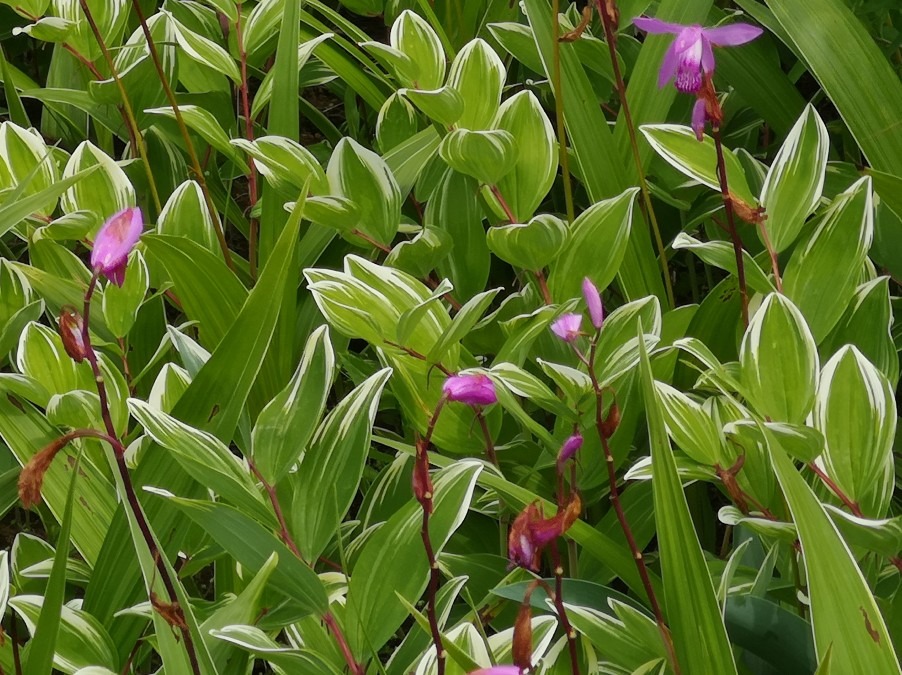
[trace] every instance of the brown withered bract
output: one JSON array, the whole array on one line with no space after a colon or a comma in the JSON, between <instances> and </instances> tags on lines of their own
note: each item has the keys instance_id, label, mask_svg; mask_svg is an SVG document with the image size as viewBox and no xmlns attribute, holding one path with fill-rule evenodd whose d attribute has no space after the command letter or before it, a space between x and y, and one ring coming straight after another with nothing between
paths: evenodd
<instances>
[{"instance_id":1,"label":"brown withered bract","mask_svg":"<svg viewBox=\"0 0 902 675\"><path fill-rule=\"evenodd\" d=\"M582 9L582 17L580 23L572 30L565 33L559 38L558 42L575 42L581 37L591 21L592 15L592 9L591 5L588 5Z\"/></svg>"},{"instance_id":2,"label":"brown withered bract","mask_svg":"<svg viewBox=\"0 0 902 675\"><path fill-rule=\"evenodd\" d=\"M616 431L619 425L621 417L619 407L615 400L610 407L607 415L602 424L602 432L605 438L606 439L610 439Z\"/></svg>"},{"instance_id":3,"label":"brown withered bract","mask_svg":"<svg viewBox=\"0 0 902 675\"><path fill-rule=\"evenodd\" d=\"M29 508L41 502L41 491L45 475L57 453L65 446L67 441L63 439L58 439L34 455L23 468L19 476L18 485L19 498L25 508Z\"/></svg>"},{"instance_id":4,"label":"brown withered bract","mask_svg":"<svg viewBox=\"0 0 902 675\"><path fill-rule=\"evenodd\" d=\"M87 356L87 346L85 345L83 332L84 326L82 317L75 308L70 305L64 305L61 309L58 326L59 326L59 333L66 353L77 363L81 363Z\"/></svg>"}]
</instances>

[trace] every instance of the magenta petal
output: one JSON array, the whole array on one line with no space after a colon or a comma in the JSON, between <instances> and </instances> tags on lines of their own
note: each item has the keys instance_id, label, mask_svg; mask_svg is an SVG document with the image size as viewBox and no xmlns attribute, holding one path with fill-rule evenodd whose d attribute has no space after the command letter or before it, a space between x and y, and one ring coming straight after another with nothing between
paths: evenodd
<instances>
[{"instance_id":1,"label":"magenta petal","mask_svg":"<svg viewBox=\"0 0 902 675\"><path fill-rule=\"evenodd\" d=\"M483 374L470 374L466 375L453 375L448 377L443 384L443 393L449 401L461 402L470 405L489 405L495 403L497 399L494 384L490 378Z\"/></svg>"},{"instance_id":2,"label":"magenta petal","mask_svg":"<svg viewBox=\"0 0 902 675\"><path fill-rule=\"evenodd\" d=\"M702 71L707 74L713 74L715 67L715 62L713 50L711 45L712 43L707 39L703 32L702 37L702 50L701 63Z\"/></svg>"},{"instance_id":3,"label":"magenta petal","mask_svg":"<svg viewBox=\"0 0 902 675\"><path fill-rule=\"evenodd\" d=\"M114 273L120 279L119 286L124 279L125 267L130 252L138 241L143 229L143 218L139 208L133 207L122 210L115 214L106 221L96 235L90 260L92 269L111 278Z\"/></svg>"},{"instance_id":4,"label":"magenta petal","mask_svg":"<svg viewBox=\"0 0 902 675\"><path fill-rule=\"evenodd\" d=\"M604 313L602 301L599 292L590 279L587 276L583 281L582 288L584 299L587 305L591 322L596 329L601 329L603 325Z\"/></svg>"},{"instance_id":5,"label":"magenta petal","mask_svg":"<svg viewBox=\"0 0 902 675\"><path fill-rule=\"evenodd\" d=\"M127 258L114 267L107 269L104 273L110 281L120 287L123 285L127 266Z\"/></svg>"},{"instance_id":6,"label":"magenta petal","mask_svg":"<svg viewBox=\"0 0 902 675\"><path fill-rule=\"evenodd\" d=\"M699 141L703 141L706 118L706 105L704 100L700 98L696 100L696 101L692 111L691 124L696 136Z\"/></svg>"},{"instance_id":7,"label":"magenta petal","mask_svg":"<svg viewBox=\"0 0 902 675\"><path fill-rule=\"evenodd\" d=\"M658 84L659 88L664 88L672 78L676 75L680 60L680 54L677 49L677 42L673 41L665 53L659 73Z\"/></svg>"},{"instance_id":8,"label":"magenta petal","mask_svg":"<svg viewBox=\"0 0 902 675\"><path fill-rule=\"evenodd\" d=\"M573 313L569 313L561 316L552 323L551 329L554 334L561 339L567 342L572 342L579 338L582 319L582 315Z\"/></svg>"},{"instance_id":9,"label":"magenta petal","mask_svg":"<svg viewBox=\"0 0 902 675\"><path fill-rule=\"evenodd\" d=\"M735 46L747 43L759 37L763 32L763 28L742 23L738 23L719 27L703 29L704 35L714 44L721 47L730 46Z\"/></svg>"},{"instance_id":10,"label":"magenta petal","mask_svg":"<svg viewBox=\"0 0 902 675\"><path fill-rule=\"evenodd\" d=\"M658 19L646 17L638 17L633 20L633 24L640 29L648 33L655 34L665 34L663 33L678 34L687 26L663 21Z\"/></svg>"},{"instance_id":11,"label":"magenta petal","mask_svg":"<svg viewBox=\"0 0 902 675\"><path fill-rule=\"evenodd\" d=\"M566 439L561 448L558 455L557 462L559 466L564 464L576 454L583 445L583 436L577 432Z\"/></svg>"}]
</instances>

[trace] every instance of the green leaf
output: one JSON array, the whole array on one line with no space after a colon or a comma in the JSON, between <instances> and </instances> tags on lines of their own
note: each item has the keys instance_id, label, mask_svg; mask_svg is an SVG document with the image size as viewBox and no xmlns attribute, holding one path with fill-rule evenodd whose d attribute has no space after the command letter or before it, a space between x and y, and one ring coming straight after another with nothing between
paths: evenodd
<instances>
[{"instance_id":1,"label":"green leaf","mask_svg":"<svg viewBox=\"0 0 902 675\"><path fill-rule=\"evenodd\" d=\"M678 390L665 383L656 381L654 385L657 398L665 421L668 434L673 440L686 454L697 462L706 465L724 464L720 431L699 404Z\"/></svg>"},{"instance_id":2,"label":"green leaf","mask_svg":"<svg viewBox=\"0 0 902 675\"><path fill-rule=\"evenodd\" d=\"M419 278L426 278L448 254L453 247L453 243L449 234L443 230L427 227L421 230L413 239L399 242L392 250L384 261L385 265L395 267Z\"/></svg>"},{"instance_id":3,"label":"green leaf","mask_svg":"<svg viewBox=\"0 0 902 675\"><path fill-rule=\"evenodd\" d=\"M261 570L273 553L277 554L278 562L271 576L272 584L289 598L295 611L306 614L321 614L328 610L328 602L323 585L316 573L286 547L278 538L257 522L230 506L213 502L180 498L164 492L159 493L200 526L241 565L255 574Z\"/></svg>"},{"instance_id":4,"label":"green leaf","mask_svg":"<svg viewBox=\"0 0 902 675\"><path fill-rule=\"evenodd\" d=\"M495 185L513 169L518 157L518 144L513 135L504 130L478 131L470 131L466 129L456 129L444 137L439 148L440 157L454 170L477 179L482 184Z\"/></svg>"},{"instance_id":5,"label":"green leaf","mask_svg":"<svg viewBox=\"0 0 902 675\"><path fill-rule=\"evenodd\" d=\"M232 139L231 143L240 148L253 158L257 168L270 184L277 189L293 193L302 189L309 176L311 192L316 195L328 194L329 186L325 172L309 150L295 141L281 136L262 136L253 141L242 139Z\"/></svg>"},{"instance_id":6,"label":"green leaf","mask_svg":"<svg viewBox=\"0 0 902 675\"><path fill-rule=\"evenodd\" d=\"M463 111L456 123L460 128L477 130L490 128L500 105L502 89L506 78L506 70L503 63L491 46L479 37L467 43L458 53L451 64L446 84L459 93L463 101Z\"/></svg>"},{"instance_id":7,"label":"green leaf","mask_svg":"<svg viewBox=\"0 0 902 675\"><path fill-rule=\"evenodd\" d=\"M569 233L569 229L564 221L550 214L541 214L532 218L528 223L522 224L517 223L489 228L486 237L488 247L498 257L514 266L533 271L538 271L553 262L565 247Z\"/></svg>"},{"instance_id":8,"label":"green leaf","mask_svg":"<svg viewBox=\"0 0 902 675\"><path fill-rule=\"evenodd\" d=\"M0 235L4 234L23 220L41 210L43 204L50 200L54 201L67 190L93 173L99 167L95 166L90 166L85 169L52 184L40 192L23 198L15 199L8 199L0 205Z\"/></svg>"},{"instance_id":9,"label":"green leaf","mask_svg":"<svg viewBox=\"0 0 902 675\"><path fill-rule=\"evenodd\" d=\"M129 410L145 431L156 443L170 451L185 471L200 483L250 515L265 523L274 524L272 513L257 490L255 483L240 461L227 447L211 434L193 428L137 399L129 399Z\"/></svg>"},{"instance_id":10,"label":"green leaf","mask_svg":"<svg viewBox=\"0 0 902 675\"><path fill-rule=\"evenodd\" d=\"M237 165L243 173L246 169L246 164L241 154L231 143L228 136L214 115L208 110L197 105L189 104L183 104L178 106L182 117L187 127L194 131L212 147ZM175 113L171 107L160 107L145 110L146 113L153 115L161 115L175 120Z\"/></svg>"},{"instance_id":11,"label":"green leaf","mask_svg":"<svg viewBox=\"0 0 902 675\"><path fill-rule=\"evenodd\" d=\"M439 88L444 81L445 71L445 56L440 39L429 23L417 14L409 10L404 10L393 23L390 34L390 45L407 56L414 65L415 71L412 81L402 83L406 86L427 90Z\"/></svg>"},{"instance_id":12,"label":"green leaf","mask_svg":"<svg viewBox=\"0 0 902 675\"><path fill-rule=\"evenodd\" d=\"M895 111L902 109L902 84L887 59L850 6L841 0L801 0L791 3L768 1L768 5L790 40L789 46L795 48L828 95L872 166L879 171L902 175L902 133ZM835 673L843 671L835 666L844 662L838 654L834 654Z\"/></svg>"},{"instance_id":13,"label":"green leaf","mask_svg":"<svg viewBox=\"0 0 902 675\"><path fill-rule=\"evenodd\" d=\"M59 632L66 586L66 570L72 522L73 504L76 492L75 488L79 470L80 455L75 460L59 534L57 546L50 575L42 602L40 614L33 632L33 636L24 666L27 672L39 675L50 674L54 664L60 657L56 656L56 644ZM3 605L8 600L8 587Z\"/></svg>"},{"instance_id":14,"label":"green leaf","mask_svg":"<svg viewBox=\"0 0 902 675\"><path fill-rule=\"evenodd\" d=\"M901 673L883 617L869 588L850 551L814 494L773 436L764 431L772 463L797 528L802 549L810 600L811 620L818 660L822 660L831 649L835 672L848 674Z\"/></svg>"},{"instance_id":15,"label":"green leaf","mask_svg":"<svg viewBox=\"0 0 902 675\"><path fill-rule=\"evenodd\" d=\"M307 560L316 560L334 536L356 493L369 452L372 427L383 389L392 373L387 367L373 375L356 388L329 412L300 462L297 472L289 478L294 492L291 508L291 521L294 527L296 543Z\"/></svg>"},{"instance_id":16,"label":"green leaf","mask_svg":"<svg viewBox=\"0 0 902 675\"><path fill-rule=\"evenodd\" d=\"M460 308L449 326L442 334L431 350L427 355L426 360L431 363L440 363L453 344L457 344L474 328L497 295L503 289L497 288L477 294Z\"/></svg>"},{"instance_id":17,"label":"green leaf","mask_svg":"<svg viewBox=\"0 0 902 675\"><path fill-rule=\"evenodd\" d=\"M823 433L826 442L822 459L827 472L848 497L859 504L868 517L884 517L894 486L893 441L896 432L897 416L893 390L887 378L852 345L845 345L824 366L820 375L812 416L814 426Z\"/></svg>"},{"instance_id":18,"label":"green leaf","mask_svg":"<svg viewBox=\"0 0 902 675\"><path fill-rule=\"evenodd\" d=\"M816 342L822 341L841 317L853 295L859 281L860 271L873 240L873 195L871 178L866 176L859 180L844 192L836 197L809 239L796 248L783 274L784 293L796 303L808 321Z\"/></svg>"},{"instance_id":19,"label":"green leaf","mask_svg":"<svg viewBox=\"0 0 902 675\"><path fill-rule=\"evenodd\" d=\"M302 357L293 377L286 387L260 412L253 430L252 441L252 458L257 469L270 485L276 485L305 451L318 423L322 416L335 374L335 356L327 326L322 326L313 332L307 340Z\"/></svg>"},{"instance_id":20,"label":"green leaf","mask_svg":"<svg viewBox=\"0 0 902 675\"><path fill-rule=\"evenodd\" d=\"M707 565L693 525L666 431L664 418L657 402L650 363L640 328L638 336L643 397L646 407L652 455L655 519L666 597L666 614L680 668L687 672L737 673L736 666Z\"/></svg>"},{"instance_id":21,"label":"green leaf","mask_svg":"<svg viewBox=\"0 0 902 675\"><path fill-rule=\"evenodd\" d=\"M400 223L401 195L397 182L382 158L346 136L336 147L330 159L327 171L328 182L333 193L348 199L356 204L360 212L360 229L380 243L387 244L393 239Z\"/></svg>"},{"instance_id":22,"label":"green leaf","mask_svg":"<svg viewBox=\"0 0 902 675\"><path fill-rule=\"evenodd\" d=\"M667 163L689 178L720 193L719 180L717 174L717 155L713 139L706 134L701 142L697 140L695 133L690 127L672 124L651 124L641 126L640 129L648 142ZM730 192L740 198L751 207L757 206L757 200L749 188L739 159L731 152L725 148L724 158Z\"/></svg>"},{"instance_id":23,"label":"green leaf","mask_svg":"<svg viewBox=\"0 0 902 675\"><path fill-rule=\"evenodd\" d=\"M124 281L121 287L113 283L107 284L104 290L102 308L106 324L117 337L125 337L131 329L134 323L139 309L145 298L149 285L149 274L141 251L135 251L130 257L128 263Z\"/></svg>"},{"instance_id":24,"label":"green leaf","mask_svg":"<svg viewBox=\"0 0 902 675\"><path fill-rule=\"evenodd\" d=\"M67 673L71 673L81 668L93 665L101 665L115 670L118 664L114 646L104 627L91 615L84 611L71 608L67 605L60 605L59 624L59 631L51 654L54 667ZM35 635L41 612L46 599L35 595L17 595L9 600L9 606L23 619L31 634Z\"/></svg>"},{"instance_id":25,"label":"green leaf","mask_svg":"<svg viewBox=\"0 0 902 675\"><path fill-rule=\"evenodd\" d=\"M533 92L527 90L515 94L501 105L494 127L509 132L515 139L518 151L513 170L507 173L498 183L498 187L519 222L523 222L532 216L550 190L557 172L559 156L555 134L550 122Z\"/></svg>"},{"instance_id":26,"label":"green leaf","mask_svg":"<svg viewBox=\"0 0 902 675\"><path fill-rule=\"evenodd\" d=\"M724 241L714 241L702 242L680 231L672 243L672 247L676 250L687 249L693 251L702 261L728 271L734 275L738 274L734 249L731 243ZM761 293L770 293L776 290L768 277L747 251L743 249L742 253L747 285L754 290Z\"/></svg>"},{"instance_id":27,"label":"green leaf","mask_svg":"<svg viewBox=\"0 0 902 675\"><path fill-rule=\"evenodd\" d=\"M396 593L412 602L422 594L428 582L429 570L420 535L422 516L421 505L411 499L369 538L354 567L349 584L346 611L346 636L354 654L359 657L368 655L370 650L378 651L395 632L408 615L407 609L397 600ZM434 478L434 509L430 518L429 533L437 554L464 520L482 465L477 462L463 460L440 472Z\"/></svg>"},{"instance_id":28,"label":"green leaf","mask_svg":"<svg viewBox=\"0 0 902 675\"><path fill-rule=\"evenodd\" d=\"M788 135L769 170L762 188L760 202L766 211L767 219L765 224L774 251L781 252L791 245L802 229L808 216L814 211L821 197L829 149L829 138L826 127L814 107L810 103Z\"/></svg>"},{"instance_id":29,"label":"green leaf","mask_svg":"<svg viewBox=\"0 0 902 675\"><path fill-rule=\"evenodd\" d=\"M175 19L171 12L164 11L160 13L167 17L173 26L175 35L181 54L226 76L237 84L242 80L237 66L229 54L220 46L207 38L192 31Z\"/></svg>"},{"instance_id":30,"label":"green leaf","mask_svg":"<svg viewBox=\"0 0 902 675\"><path fill-rule=\"evenodd\" d=\"M202 190L196 181L186 180L174 190L165 204L157 219L157 233L167 235L185 237L216 255L221 256L221 249L218 243L211 214L205 202Z\"/></svg>"},{"instance_id":31,"label":"green leaf","mask_svg":"<svg viewBox=\"0 0 902 675\"><path fill-rule=\"evenodd\" d=\"M438 268L439 274L450 279L456 290L457 299L464 301L483 291L487 283L491 261L491 256L486 243L485 232L482 225L483 214L477 198L477 182L472 178L448 168L427 205L423 225L443 230L449 234L454 245L447 258L441 262Z\"/></svg>"},{"instance_id":32,"label":"green leaf","mask_svg":"<svg viewBox=\"0 0 902 675\"><path fill-rule=\"evenodd\" d=\"M563 250L554 262L548 282L553 297L560 302L580 295L582 280L588 276L600 291L605 289L617 274L626 252L631 226L633 207L638 188L630 188L616 197L596 203L584 211L570 226L570 236Z\"/></svg>"},{"instance_id":33,"label":"green leaf","mask_svg":"<svg viewBox=\"0 0 902 675\"><path fill-rule=\"evenodd\" d=\"M419 118L412 104L398 93L390 95L380 110L377 119L375 132L378 145L383 154L415 135L419 129Z\"/></svg>"},{"instance_id":34,"label":"green leaf","mask_svg":"<svg viewBox=\"0 0 902 675\"><path fill-rule=\"evenodd\" d=\"M761 306L752 318L743 338L740 350L741 378L748 398L754 405L758 413L773 420L801 424L813 405L818 367L818 357L813 337L799 309L784 295L774 293L767 296Z\"/></svg>"},{"instance_id":35,"label":"green leaf","mask_svg":"<svg viewBox=\"0 0 902 675\"><path fill-rule=\"evenodd\" d=\"M63 180L80 174L82 178L77 181L73 181L71 186L62 193L61 206L64 212L71 213L80 210L87 210L97 215L102 221L125 208L135 206L136 198L134 189L125 173L115 161L89 141L83 141L74 151L68 161L62 175ZM88 168L95 168L98 170L85 173Z\"/></svg>"},{"instance_id":36,"label":"green leaf","mask_svg":"<svg viewBox=\"0 0 902 675\"><path fill-rule=\"evenodd\" d=\"M398 94L401 94L411 101L418 109L431 119L444 126L450 126L456 124L460 119L464 111L464 99L457 90L449 86L445 86L434 90L424 90L407 88L399 90Z\"/></svg>"}]
</instances>

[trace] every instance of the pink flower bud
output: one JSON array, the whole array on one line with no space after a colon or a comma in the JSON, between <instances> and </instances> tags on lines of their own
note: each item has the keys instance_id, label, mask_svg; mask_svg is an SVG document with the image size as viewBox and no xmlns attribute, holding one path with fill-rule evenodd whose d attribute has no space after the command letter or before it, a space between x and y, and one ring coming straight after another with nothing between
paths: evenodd
<instances>
[{"instance_id":1,"label":"pink flower bud","mask_svg":"<svg viewBox=\"0 0 902 675\"><path fill-rule=\"evenodd\" d=\"M588 277L585 277L582 286L583 295L587 305L591 322L596 329L601 329L603 324L604 316L604 312L600 294L596 287Z\"/></svg>"},{"instance_id":2,"label":"pink flower bud","mask_svg":"<svg viewBox=\"0 0 902 675\"><path fill-rule=\"evenodd\" d=\"M483 374L450 375L445 381L442 388L444 396L450 401L462 402L471 405L488 405L498 402L493 382L489 377Z\"/></svg>"},{"instance_id":3,"label":"pink flower bud","mask_svg":"<svg viewBox=\"0 0 902 675\"><path fill-rule=\"evenodd\" d=\"M125 272L129 254L137 242L143 230L143 217L139 208L131 207L123 210L110 217L99 230L95 239L90 261L93 272L105 275L109 280L119 286L124 282Z\"/></svg>"},{"instance_id":4,"label":"pink flower bud","mask_svg":"<svg viewBox=\"0 0 902 675\"><path fill-rule=\"evenodd\" d=\"M566 342L571 343L575 341L579 337L581 327L582 315L573 313L575 314L565 314L561 316L552 323L551 328L552 332L558 337Z\"/></svg>"},{"instance_id":5,"label":"pink flower bud","mask_svg":"<svg viewBox=\"0 0 902 675\"><path fill-rule=\"evenodd\" d=\"M583 444L583 436L577 432L566 439L561 448L557 460L558 467L562 466L577 453Z\"/></svg>"}]
</instances>

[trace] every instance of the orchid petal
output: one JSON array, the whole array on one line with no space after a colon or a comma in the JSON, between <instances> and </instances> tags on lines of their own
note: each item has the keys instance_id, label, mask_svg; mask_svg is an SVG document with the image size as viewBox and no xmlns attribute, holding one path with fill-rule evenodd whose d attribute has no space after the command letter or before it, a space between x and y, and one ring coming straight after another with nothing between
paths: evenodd
<instances>
[{"instance_id":1,"label":"orchid petal","mask_svg":"<svg viewBox=\"0 0 902 675\"><path fill-rule=\"evenodd\" d=\"M633 24L640 29L648 33L655 34L662 34L667 33L674 34L678 34L685 29L684 25L677 24L663 21L658 19L646 17L638 17L633 20Z\"/></svg>"},{"instance_id":2,"label":"orchid petal","mask_svg":"<svg viewBox=\"0 0 902 675\"><path fill-rule=\"evenodd\" d=\"M659 88L664 88L668 83L676 74L680 60L680 55L678 50L676 40L669 47L665 53L661 67L659 71L659 75L658 84Z\"/></svg>"},{"instance_id":3,"label":"orchid petal","mask_svg":"<svg viewBox=\"0 0 902 675\"><path fill-rule=\"evenodd\" d=\"M703 32L702 41L702 52L701 63L702 71L708 74L713 73L715 68L715 60L713 50L711 45L712 43L707 39Z\"/></svg>"},{"instance_id":4,"label":"orchid petal","mask_svg":"<svg viewBox=\"0 0 902 675\"><path fill-rule=\"evenodd\" d=\"M758 37L763 33L763 29L759 27L742 23L738 23L714 28L707 28L703 29L703 33L708 40L715 45L720 47L741 45L751 41Z\"/></svg>"}]
</instances>

